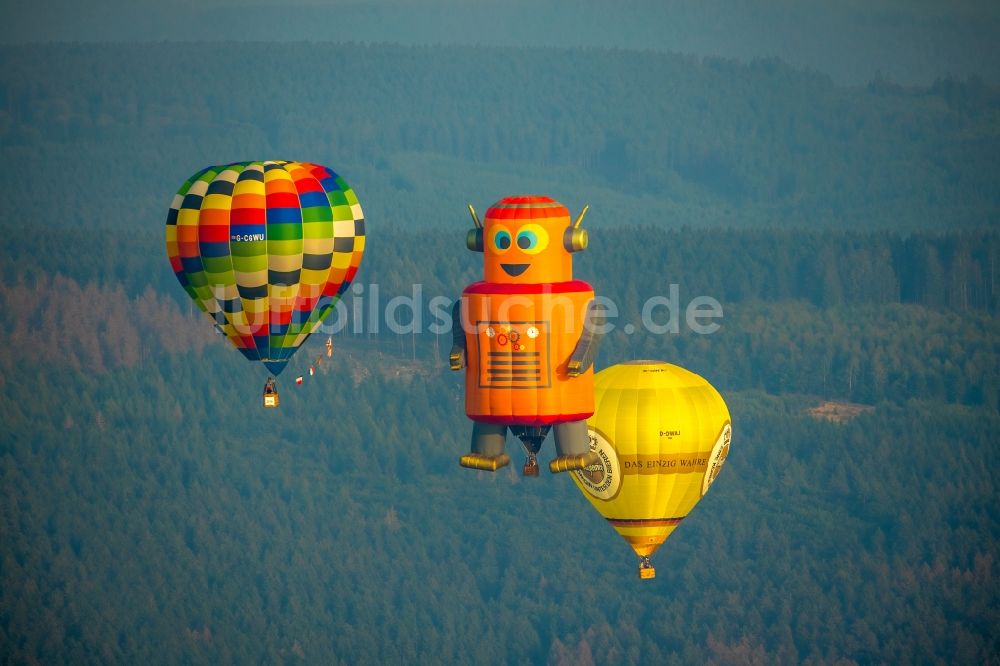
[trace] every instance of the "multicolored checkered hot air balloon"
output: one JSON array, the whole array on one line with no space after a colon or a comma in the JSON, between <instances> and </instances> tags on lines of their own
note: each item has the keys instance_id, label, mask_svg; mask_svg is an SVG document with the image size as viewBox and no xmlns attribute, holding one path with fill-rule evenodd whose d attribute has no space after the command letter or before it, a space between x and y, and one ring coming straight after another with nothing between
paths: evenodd
<instances>
[{"instance_id":1,"label":"multicolored checkered hot air balloon","mask_svg":"<svg viewBox=\"0 0 1000 666\"><path fill-rule=\"evenodd\" d=\"M208 167L191 176L176 193L166 221L166 246L171 265L183 288L223 335L248 359L262 362L275 376L282 371L292 355L333 310L341 294L348 288L360 265L365 245L364 218L358 199L347 183L329 168L316 164L284 161L254 161Z\"/></svg>"}]
</instances>

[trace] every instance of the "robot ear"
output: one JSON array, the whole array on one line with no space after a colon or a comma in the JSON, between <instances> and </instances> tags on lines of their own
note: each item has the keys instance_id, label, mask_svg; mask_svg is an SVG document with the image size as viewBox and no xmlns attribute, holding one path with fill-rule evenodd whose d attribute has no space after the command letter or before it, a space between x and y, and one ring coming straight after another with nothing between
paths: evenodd
<instances>
[{"instance_id":1,"label":"robot ear","mask_svg":"<svg viewBox=\"0 0 1000 666\"><path fill-rule=\"evenodd\" d=\"M484 252L484 233L482 228L475 228L469 230L466 237L466 245L469 250L479 252Z\"/></svg>"},{"instance_id":2,"label":"robot ear","mask_svg":"<svg viewBox=\"0 0 1000 666\"><path fill-rule=\"evenodd\" d=\"M581 211L577 219L574 224L566 229L564 233L563 240L564 248L569 252L576 252L586 250L589 240L587 230L580 228L583 219L589 208L587 204Z\"/></svg>"},{"instance_id":3,"label":"robot ear","mask_svg":"<svg viewBox=\"0 0 1000 666\"><path fill-rule=\"evenodd\" d=\"M474 229L469 230L466 237L466 244L468 249L472 251L484 252L484 233L483 226L479 219L477 213L470 202L468 208L475 225Z\"/></svg>"},{"instance_id":4,"label":"robot ear","mask_svg":"<svg viewBox=\"0 0 1000 666\"><path fill-rule=\"evenodd\" d=\"M589 241L587 230L568 227L564 233L563 240L564 248L569 252L578 252L586 249Z\"/></svg>"}]
</instances>

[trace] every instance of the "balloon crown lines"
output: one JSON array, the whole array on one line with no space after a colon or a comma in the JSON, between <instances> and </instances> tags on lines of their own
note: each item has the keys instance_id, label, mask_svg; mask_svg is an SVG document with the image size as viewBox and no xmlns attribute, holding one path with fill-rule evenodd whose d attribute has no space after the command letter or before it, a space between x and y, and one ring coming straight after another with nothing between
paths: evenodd
<instances>
[{"instance_id":1,"label":"balloon crown lines","mask_svg":"<svg viewBox=\"0 0 1000 666\"><path fill-rule=\"evenodd\" d=\"M437 335L449 334L453 327L452 309L455 299L444 295L427 296L421 283L412 284L409 294L384 295L378 283L363 284L354 283L342 299L337 302L329 317L315 329L322 334L378 334L386 331L399 335L421 334L427 332ZM630 336L640 330L658 335L679 334L683 328L700 335L711 335L720 330L724 312L722 304L712 296L698 295L682 301L680 285L673 283L668 286L667 295L654 295L643 302L638 323L621 322L621 310L614 299L600 295L595 296L595 304L604 306L605 320L598 324L586 323L598 334L607 334L619 328ZM554 316L552 326L570 331L573 327L570 298L560 291L560 284L530 285L532 295L541 294L551 301ZM488 319L487 314L469 311L461 323L465 329L474 328L478 320ZM516 294L505 296L501 307L513 311L521 304ZM529 298L526 290L524 300Z\"/></svg>"}]
</instances>

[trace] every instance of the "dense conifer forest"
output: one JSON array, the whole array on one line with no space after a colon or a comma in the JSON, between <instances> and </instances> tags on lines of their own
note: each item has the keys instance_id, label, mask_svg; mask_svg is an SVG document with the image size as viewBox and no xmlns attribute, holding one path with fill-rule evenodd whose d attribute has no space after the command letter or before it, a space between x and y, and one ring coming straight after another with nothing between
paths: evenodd
<instances>
[{"instance_id":1,"label":"dense conifer forest","mask_svg":"<svg viewBox=\"0 0 1000 666\"><path fill-rule=\"evenodd\" d=\"M0 46L0 154L23 175L4 185L5 199L16 210L39 208L59 226L101 221L128 226L161 215L164 193L202 166L248 159L326 159L361 190L370 219L404 228L436 226L461 218L468 200L485 207L507 192L531 185L578 208L588 201L594 209L591 224L915 230L976 227L996 223L1000 197L1000 90L977 80L941 79L928 86L905 88L879 78L862 87L837 87L823 74L795 70L774 59L743 64L728 60L629 51L258 43Z\"/></svg>"},{"instance_id":2,"label":"dense conifer forest","mask_svg":"<svg viewBox=\"0 0 1000 666\"><path fill-rule=\"evenodd\" d=\"M0 47L0 153L4 158L0 266L0 663L992 663L1000 652L1000 511L996 506L1000 408L1000 233L1000 91L976 81L942 80L926 88L902 88L880 80L852 89L772 60L749 63L623 51L396 46L143 44ZM526 191L551 193L575 211L590 202L591 247L574 259L575 272L617 305L617 327L604 339L597 365L652 356L690 368L718 386L733 415L734 443L720 480L655 557L657 579L638 581L633 554L564 476L519 477L520 451L509 441L514 465L494 475L458 468L469 437L460 376L446 369L450 335L430 332L433 296L454 297L481 274L480 256L464 250L467 200L482 209L503 195ZM164 255L162 228L171 196L184 178L204 164L271 157L310 159L335 167L355 187L367 213L368 247L355 292L344 303L376 312L380 327L330 326L335 356L307 376L327 334L311 339L282 376L282 408L259 408L263 372L221 341L179 288ZM696 296L712 296L724 309L717 332L702 336L683 325L684 308ZM395 296L414 297L421 330L398 334L382 314ZM680 317L678 332L653 333L641 324L648 299L669 295L677 285L677 313L664 304L646 315L658 326ZM415 310L401 309L397 321L410 324Z\"/></svg>"}]
</instances>

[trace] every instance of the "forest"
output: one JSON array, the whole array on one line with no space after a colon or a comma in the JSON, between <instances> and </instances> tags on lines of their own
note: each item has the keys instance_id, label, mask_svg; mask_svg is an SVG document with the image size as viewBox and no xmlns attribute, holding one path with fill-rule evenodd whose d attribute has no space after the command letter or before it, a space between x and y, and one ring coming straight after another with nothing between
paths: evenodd
<instances>
[{"instance_id":1,"label":"forest","mask_svg":"<svg viewBox=\"0 0 1000 666\"><path fill-rule=\"evenodd\" d=\"M993 663L1000 652L1000 525L996 431L1000 424L1000 295L997 291L1000 91L977 81L942 80L927 88L902 88L881 80L850 89L776 61L748 63L624 51L300 44L272 45L249 67L244 44L50 45L0 49L0 151L8 166L0 211L0 423L0 663ZM521 451L508 441L514 464L494 475L459 468L472 426L463 414L461 377L446 368L450 336L427 331L432 296L452 298L481 275L481 256L465 250L469 200L481 211L503 195L532 190L550 193L576 211L589 202L590 248L574 258L574 273L616 304L619 324L603 341L597 366L654 357L690 368L717 386L733 414L734 446L718 482L654 558L656 580L638 581L632 552L563 475L519 476ZM228 347L178 286L163 251L163 226L170 198L185 178L203 165L275 154L331 164L353 185L366 209L368 244L355 298L376 310L421 286L419 332L349 327L310 338L281 377L282 405L277 411L259 407L265 372ZM655 333L640 325L648 298L668 295L673 284L682 306L697 296L713 297L724 310L717 333ZM307 374L329 333L334 357Z\"/></svg>"},{"instance_id":2,"label":"forest","mask_svg":"<svg viewBox=\"0 0 1000 666\"><path fill-rule=\"evenodd\" d=\"M873 2L826 3L819 0L751 0L737 4L727 0L633 0L612 10L600 0L507 0L501 4L480 0L388 0L342 1L301 0L290 7L245 3L236 12L230 0L101 0L102 12L69 0L39 0L9 7L0 26L0 42L20 45L43 42L133 42L196 41L341 42L525 47L543 45L565 48L595 48L688 53L749 60L766 54L805 69L824 71L841 84L867 83L877 72L903 83L925 83L946 75L975 75L993 83L1000 82L996 38L1000 12L994 4L972 0L945 4L928 0L877 0Z\"/></svg>"},{"instance_id":3,"label":"forest","mask_svg":"<svg viewBox=\"0 0 1000 666\"><path fill-rule=\"evenodd\" d=\"M576 272L616 306L618 315L598 357L607 364L636 357L679 359L700 373L718 373L727 388L828 396L863 403L917 398L1000 408L997 265L1000 261L1000 233L989 231L899 236L888 233L686 230L678 231L623 227L595 230L590 248L575 260ZM10 345L23 358L66 362L75 369L98 372L135 364L145 355L203 349L213 338L162 259L160 228L129 234L70 231L17 238L7 245L18 256L4 263L0 319ZM414 360L444 363L451 336L434 332L430 300L441 295L452 303L464 285L477 279L476 256L464 248L464 229L460 229L377 233L369 241L360 288L362 324L356 329L351 306L328 322L327 330L345 341ZM719 330L711 335L698 334L679 324L677 333L658 334L643 325L642 309L649 298L665 297L675 283L682 306L696 296L711 296L724 306ZM412 297L417 287L421 298L392 317L413 332L397 336L389 325L384 307L396 296ZM653 324L662 327L672 315L665 306L649 314ZM627 322L636 326L635 334L625 334ZM145 267L164 264L151 274Z\"/></svg>"},{"instance_id":4,"label":"forest","mask_svg":"<svg viewBox=\"0 0 1000 666\"><path fill-rule=\"evenodd\" d=\"M608 336L598 363L652 356L690 367L717 383L735 416L736 446L720 482L657 557L661 573L653 589L639 588L626 549L564 478L474 473L456 466L468 435L458 378L446 370L447 341L428 333L410 339L387 332L335 335L335 359L300 387L289 384L277 415L258 408L262 372L226 346L169 286L169 269L121 274L138 256L105 266L85 260L63 264L68 275L25 272L21 282L0 289L0 311L8 342L2 363L4 554L0 646L17 661L315 661L596 662L614 659L727 663L855 660L983 662L995 653L998 638L994 428L999 425L997 316L994 305L873 299L837 285L845 300L824 305L821 294L726 296L727 279L719 285L725 316L717 334ZM475 255L453 250L461 233L441 231L421 235L384 233L365 258L386 299L422 277L429 262L428 293L453 293L475 274ZM599 251L602 234L595 233L593 257L582 253L576 264L596 284L627 294L644 284L628 244ZM816 419L808 411L825 399L873 406L845 424ZM750 271L754 283L794 284L792 259ZM739 234L722 256L753 245L780 247L783 231ZM923 255L947 256L965 237L910 238ZM647 253L685 256L673 232L662 232ZM312 341L285 375L302 374L321 345ZM886 238L877 234L849 240L856 251L876 252ZM991 232L977 238L975 250L995 259L997 238ZM697 285L715 274L707 267L677 274ZM815 240L839 248L844 237L832 233ZM37 246L21 245L25 256L42 256Z\"/></svg>"},{"instance_id":5,"label":"forest","mask_svg":"<svg viewBox=\"0 0 1000 666\"><path fill-rule=\"evenodd\" d=\"M0 156L24 175L0 186L10 210L37 210L58 227L101 221L117 227L160 216L167 193L202 166L249 159L312 159L351 176L372 220L404 228L438 226L463 217L467 201L482 207L529 184L577 209L590 202L592 225L826 228L864 230L934 230L995 225L1000 202L1000 90L977 79L944 78L924 87L903 87L880 78L858 87L839 87L823 74L794 69L776 60L738 61L630 51L397 46L364 44L166 43L158 44L0 46Z\"/></svg>"}]
</instances>

